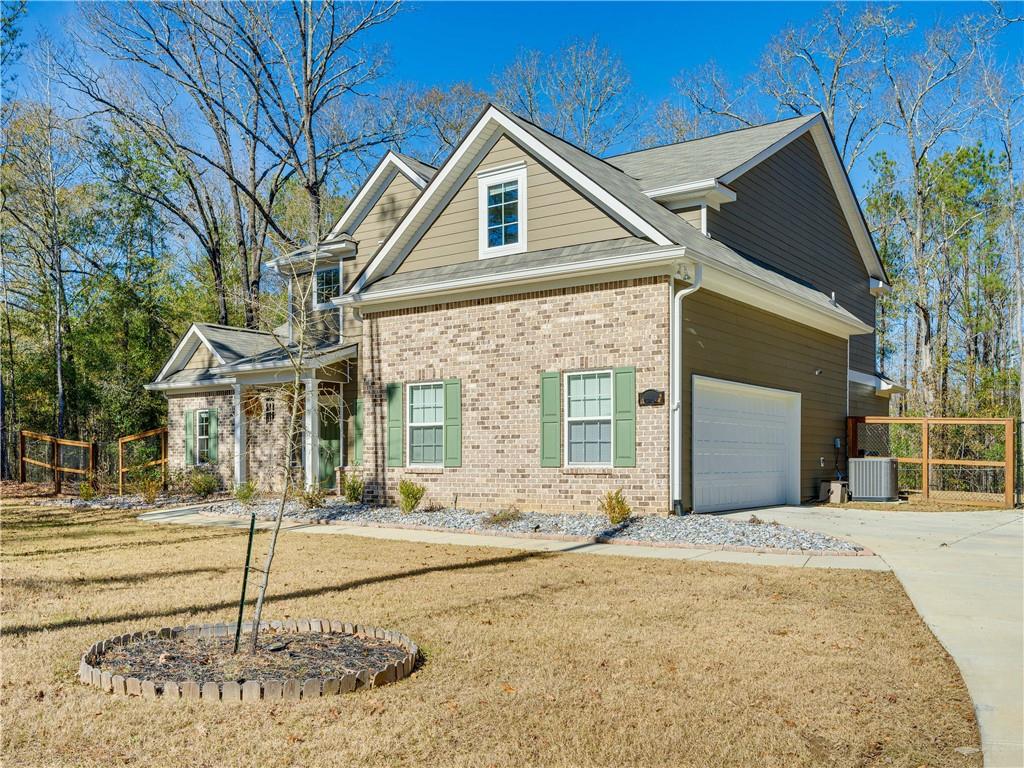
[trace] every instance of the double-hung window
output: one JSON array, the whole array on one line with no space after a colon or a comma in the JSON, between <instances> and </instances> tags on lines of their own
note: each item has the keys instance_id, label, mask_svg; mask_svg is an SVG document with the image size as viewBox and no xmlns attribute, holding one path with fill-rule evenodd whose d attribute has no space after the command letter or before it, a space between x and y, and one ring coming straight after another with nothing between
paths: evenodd
<instances>
[{"instance_id":1,"label":"double-hung window","mask_svg":"<svg viewBox=\"0 0 1024 768\"><path fill-rule=\"evenodd\" d=\"M484 172L478 175L480 219L480 257L485 258L524 252L526 248L526 166L520 166Z\"/></svg>"},{"instance_id":2,"label":"double-hung window","mask_svg":"<svg viewBox=\"0 0 1024 768\"><path fill-rule=\"evenodd\" d=\"M611 466L613 453L612 404L612 371L607 371L566 373L565 442L565 454L568 466Z\"/></svg>"},{"instance_id":3,"label":"double-hung window","mask_svg":"<svg viewBox=\"0 0 1024 768\"><path fill-rule=\"evenodd\" d=\"M195 424L196 446L195 456L197 465L202 465L210 463L210 412L207 410L200 410L195 412Z\"/></svg>"},{"instance_id":4,"label":"double-hung window","mask_svg":"<svg viewBox=\"0 0 1024 768\"><path fill-rule=\"evenodd\" d=\"M408 384L408 432L407 437L409 466L443 466L444 460L443 434L444 430L444 382Z\"/></svg>"},{"instance_id":5,"label":"double-hung window","mask_svg":"<svg viewBox=\"0 0 1024 768\"><path fill-rule=\"evenodd\" d=\"M337 264L332 266L320 269L315 272L314 299L314 309L328 309L333 308L332 299L340 295L341 285L340 268Z\"/></svg>"}]
</instances>

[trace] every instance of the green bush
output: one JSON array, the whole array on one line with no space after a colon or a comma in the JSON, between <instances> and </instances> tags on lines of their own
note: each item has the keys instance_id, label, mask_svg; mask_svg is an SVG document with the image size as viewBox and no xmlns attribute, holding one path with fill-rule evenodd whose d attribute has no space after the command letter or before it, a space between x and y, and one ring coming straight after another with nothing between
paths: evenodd
<instances>
[{"instance_id":1,"label":"green bush","mask_svg":"<svg viewBox=\"0 0 1024 768\"><path fill-rule=\"evenodd\" d=\"M310 510L324 507L326 502L326 496L322 488L317 485L311 488L302 490L298 493L298 498L305 508Z\"/></svg>"},{"instance_id":2,"label":"green bush","mask_svg":"<svg viewBox=\"0 0 1024 768\"><path fill-rule=\"evenodd\" d=\"M512 505L484 515L483 522L488 525L497 526L501 526L510 524L519 520L523 517L522 513L516 505Z\"/></svg>"},{"instance_id":3,"label":"green bush","mask_svg":"<svg viewBox=\"0 0 1024 768\"><path fill-rule=\"evenodd\" d=\"M78 484L78 495L80 499L87 502L94 500L97 496L97 492L94 483L94 479L92 475L86 475L82 481Z\"/></svg>"},{"instance_id":4,"label":"green bush","mask_svg":"<svg viewBox=\"0 0 1024 768\"><path fill-rule=\"evenodd\" d=\"M249 505L255 502L259 497L260 493L257 485L251 480L235 485L234 494L235 499L244 505Z\"/></svg>"},{"instance_id":5,"label":"green bush","mask_svg":"<svg viewBox=\"0 0 1024 768\"><path fill-rule=\"evenodd\" d=\"M608 491L602 498L600 504L601 511L608 519L611 524L616 526L620 525L628 520L632 514L632 510L625 498L620 488L614 491Z\"/></svg>"},{"instance_id":6,"label":"green bush","mask_svg":"<svg viewBox=\"0 0 1024 768\"><path fill-rule=\"evenodd\" d=\"M343 492L345 500L350 503L358 503L362 501L365 489L365 481L353 474L343 476Z\"/></svg>"},{"instance_id":7,"label":"green bush","mask_svg":"<svg viewBox=\"0 0 1024 768\"><path fill-rule=\"evenodd\" d=\"M407 479L402 479L399 484L399 508L404 514L408 514L415 510L423 498L426 489L421 485Z\"/></svg>"},{"instance_id":8,"label":"green bush","mask_svg":"<svg viewBox=\"0 0 1024 768\"><path fill-rule=\"evenodd\" d=\"M139 494L143 499L146 504L153 504L158 497L163 487L163 483L162 478L159 472L148 472L140 474L134 482L134 492Z\"/></svg>"},{"instance_id":9,"label":"green bush","mask_svg":"<svg viewBox=\"0 0 1024 768\"><path fill-rule=\"evenodd\" d=\"M211 495L220 489L220 477L210 470L198 467L191 470L186 476L186 486L191 493L201 498L205 498Z\"/></svg>"}]
</instances>

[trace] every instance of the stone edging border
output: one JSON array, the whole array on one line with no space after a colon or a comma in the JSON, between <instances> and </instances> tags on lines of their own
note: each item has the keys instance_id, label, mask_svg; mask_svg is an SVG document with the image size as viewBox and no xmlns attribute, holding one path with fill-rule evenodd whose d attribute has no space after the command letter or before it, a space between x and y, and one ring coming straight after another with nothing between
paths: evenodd
<instances>
[{"instance_id":1,"label":"stone edging border","mask_svg":"<svg viewBox=\"0 0 1024 768\"><path fill-rule=\"evenodd\" d=\"M260 622L260 631L296 633L342 633L378 639L400 647L407 652L403 659L377 671L367 670L337 678L311 678L303 679L232 681L198 683L194 681L146 680L103 672L93 665L106 649L158 637L165 639L227 637L234 636L236 624L226 623L165 627L155 630L122 634L93 644L80 659L79 682L122 696L139 696L149 699L182 699L195 701L252 702L263 700L294 702L394 683L411 674L420 655L418 645L405 635L395 631L370 626L323 619L292 619L283 621ZM243 634L252 632L253 622L243 622Z\"/></svg>"},{"instance_id":2,"label":"stone edging border","mask_svg":"<svg viewBox=\"0 0 1024 768\"><path fill-rule=\"evenodd\" d=\"M295 526L322 525L361 527L384 529L415 530L448 533L461 533L475 535L585 543L612 544L630 546L646 546L662 548L698 549L708 551L726 551L763 554L846 557L872 557L876 554L866 547L856 550L816 550L730 545L701 544L676 541L652 541L566 534L554 534L493 530L463 529L400 523L382 523L358 520L303 521L299 519L291 519ZM211 517L239 517L214 512Z\"/></svg>"}]
</instances>

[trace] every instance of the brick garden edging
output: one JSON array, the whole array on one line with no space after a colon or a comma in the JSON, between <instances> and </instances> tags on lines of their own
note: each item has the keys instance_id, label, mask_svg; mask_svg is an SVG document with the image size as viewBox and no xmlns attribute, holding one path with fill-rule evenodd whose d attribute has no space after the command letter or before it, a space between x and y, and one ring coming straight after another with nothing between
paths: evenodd
<instances>
[{"instance_id":1,"label":"brick garden edging","mask_svg":"<svg viewBox=\"0 0 1024 768\"><path fill-rule=\"evenodd\" d=\"M399 661L391 663L379 670L364 670L337 678L320 678L210 682L201 685L194 681L150 680L111 674L93 666L106 649L158 637L167 639L229 637L234 635L236 625L227 623L166 627L154 631L126 633L93 644L80 659L79 676L81 682L118 695L157 698L233 702L252 702L261 700L296 701L344 693L367 687L379 687L407 677L415 668L419 652L418 645L404 634L371 626L318 619L260 622L260 631L291 633L342 633L381 640L400 647L408 653ZM243 634L252 632L252 622L243 622Z\"/></svg>"}]
</instances>

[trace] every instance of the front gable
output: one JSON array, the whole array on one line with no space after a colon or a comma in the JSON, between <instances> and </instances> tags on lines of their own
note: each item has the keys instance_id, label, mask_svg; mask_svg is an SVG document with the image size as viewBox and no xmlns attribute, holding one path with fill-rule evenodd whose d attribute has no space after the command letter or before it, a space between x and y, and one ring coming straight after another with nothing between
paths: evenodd
<instances>
[{"instance_id":1,"label":"front gable","mask_svg":"<svg viewBox=\"0 0 1024 768\"><path fill-rule=\"evenodd\" d=\"M355 259L351 262L346 262L344 280L346 284L366 266L421 192L421 188L403 174L396 171L379 196L356 227L351 232L352 238L357 242Z\"/></svg>"},{"instance_id":2,"label":"front gable","mask_svg":"<svg viewBox=\"0 0 1024 768\"><path fill-rule=\"evenodd\" d=\"M183 370L198 371L206 370L218 365L224 365L226 361L216 350L205 337L197 325L193 324L179 342L165 365L156 378L153 383L158 383L175 373Z\"/></svg>"},{"instance_id":3,"label":"front gable","mask_svg":"<svg viewBox=\"0 0 1024 768\"><path fill-rule=\"evenodd\" d=\"M477 175L504 168L525 169L526 188L523 200L525 251L535 251L628 237L631 233L562 179L506 133L502 133L480 157L448 202L436 214L432 222L395 271L399 273L477 260L480 256L480 185L487 183Z\"/></svg>"}]
</instances>

